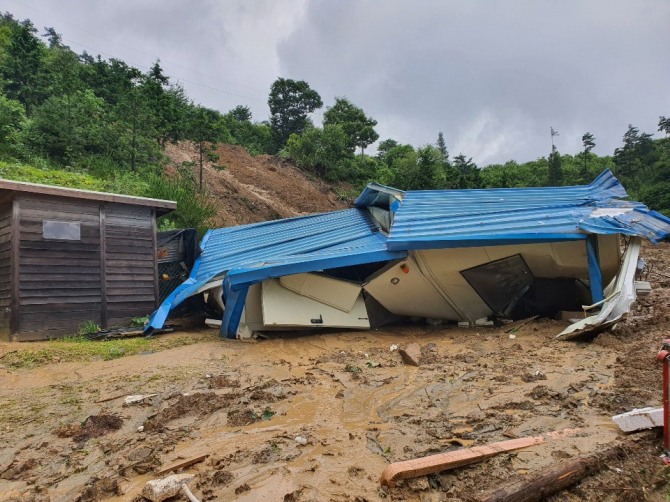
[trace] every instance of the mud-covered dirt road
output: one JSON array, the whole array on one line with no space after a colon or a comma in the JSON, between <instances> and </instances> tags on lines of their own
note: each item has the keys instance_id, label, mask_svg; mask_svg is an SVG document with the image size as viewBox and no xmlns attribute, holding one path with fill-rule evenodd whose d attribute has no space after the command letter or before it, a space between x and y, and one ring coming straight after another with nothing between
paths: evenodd
<instances>
[{"instance_id":1,"label":"mud-covered dirt road","mask_svg":"<svg viewBox=\"0 0 670 502\"><path fill-rule=\"evenodd\" d=\"M653 294L636 305L628 320L614 332L602 334L591 343L557 341L554 337L565 324L554 320L536 320L510 333L510 327L457 329L452 327L400 326L381 331L328 333L280 337L248 343L218 340L210 331L201 331L202 343L107 361L56 364L20 369L2 362L9 351L34 349L38 344L0 344L0 500L138 500L144 484L165 466L205 455L209 455L186 470L197 475L190 487L201 500L370 500L477 500L489 491L582 455L596 454L621 443L625 452L601 467L600 473L558 496L554 500L664 500L666 471L657 458L661 442L656 432L625 436L609 420L613 414L636 407L660 405L661 368L654 358L667 331L670 303L670 247L644 248L645 257L652 265ZM576 436L496 457L480 464L402 483L394 489L381 488L377 480L388 463L473 445L548 432L565 428L582 428ZM394 345L403 346L417 342L422 347L422 364L418 367L404 365ZM124 406L125 395L156 394L139 403Z\"/></svg>"}]
</instances>

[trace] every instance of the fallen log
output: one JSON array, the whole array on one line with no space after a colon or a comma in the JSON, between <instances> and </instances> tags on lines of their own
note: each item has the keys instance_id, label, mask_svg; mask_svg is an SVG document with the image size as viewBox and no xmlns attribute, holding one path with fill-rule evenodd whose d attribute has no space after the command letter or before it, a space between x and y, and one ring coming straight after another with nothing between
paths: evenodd
<instances>
[{"instance_id":1,"label":"fallen log","mask_svg":"<svg viewBox=\"0 0 670 502\"><path fill-rule=\"evenodd\" d=\"M398 480L417 477L459 467L481 461L501 453L508 452L541 444L547 440L563 438L575 434L580 429L563 429L565 430L551 432L544 435L503 441L487 445L461 449L445 453L394 463L385 468L380 479L380 484L393 487Z\"/></svg>"},{"instance_id":2,"label":"fallen log","mask_svg":"<svg viewBox=\"0 0 670 502\"><path fill-rule=\"evenodd\" d=\"M622 454L623 446L617 446L600 454L581 457L557 467L546 468L531 479L518 482L494 491L481 498L479 502L535 502L540 501L571 486L586 477L600 471L605 462L613 459Z\"/></svg>"}]
</instances>

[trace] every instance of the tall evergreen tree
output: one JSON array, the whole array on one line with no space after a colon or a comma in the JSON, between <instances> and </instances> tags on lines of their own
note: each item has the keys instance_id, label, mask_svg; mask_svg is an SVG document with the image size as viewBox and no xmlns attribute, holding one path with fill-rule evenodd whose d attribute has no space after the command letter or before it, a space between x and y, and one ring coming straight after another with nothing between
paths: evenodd
<instances>
[{"instance_id":1,"label":"tall evergreen tree","mask_svg":"<svg viewBox=\"0 0 670 502\"><path fill-rule=\"evenodd\" d=\"M588 169L587 162L590 151L595 147L595 139L592 133L586 132L582 137L582 142L584 148L582 152L583 160L582 166L580 172L580 178L583 183L589 183Z\"/></svg>"},{"instance_id":2,"label":"tall evergreen tree","mask_svg":"<svg viewBox=\"0 0 670 502\"><path fill-rule=\"evenodd\" d=\"M438 133L438 137L436 145L438 150L440 154L441 161L445 166L449 165L449 154L444 137L443 133L441 131Z\"/></svg>"},{"instance_id":3,"label":"tall evergreen tree","mask_svg":"<svg viewBox=\"0 0 670 502\"><path fill-rule=\"evenodd\" d=\"M563 173L561 160L561 156L556 147L552 144L552 151L548 159L548 186L561 186L563 183Z\"/></svg>"}]
</instances>

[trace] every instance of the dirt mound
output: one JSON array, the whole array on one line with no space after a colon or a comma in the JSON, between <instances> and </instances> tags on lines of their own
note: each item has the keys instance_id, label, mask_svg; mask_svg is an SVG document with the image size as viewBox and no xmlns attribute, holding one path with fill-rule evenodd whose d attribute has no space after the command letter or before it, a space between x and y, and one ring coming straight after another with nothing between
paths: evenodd
<instances>
[{"instance_id":1,"label":"dirt mound","mask_svg":"<svg viewBox=\"0 0 670 502\"><path fill-rule=\"evenodd\" d=\"M81 424L76 424L66 425L58 429L54 433L59 437L71 437L75 442L80 443L92 438L102 437L110 432L118 430L123 426L123 419L116 415L108 415L102 414L100 415L91 415Z\"/></svg>"},{"instance_id":2,"label":"dirt mound","mask_svg":"<svg viewBox=\"0 0 670 502\"><path fill-rule=\"evenodd\" d=\"M241 146L221 144L216 151L219 158L215 163L209 162L205 163L204 176L206 189L210 199L217 208L217 216L211 221L214 227L231 226L341 209L349 207L350 202L337 194L350 191L351 187L346 185L337 186L328 184L299 169L291 163L269 155L252 156ZM165 153L171 160L173 169L186 163L192 164L195 173L198 169L198 157L196 147L190 143L185 142L165 147Z\"/></svg>"}]
</instances>

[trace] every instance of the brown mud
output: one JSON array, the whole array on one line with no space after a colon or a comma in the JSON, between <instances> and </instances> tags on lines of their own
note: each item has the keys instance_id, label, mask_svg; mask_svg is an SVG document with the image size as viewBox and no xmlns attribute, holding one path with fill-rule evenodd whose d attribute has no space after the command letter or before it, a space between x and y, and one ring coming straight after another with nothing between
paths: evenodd
<instances>
[{"instance_id":1,"label":"brown mud","mask_svg":"<svg viewBox=\"0 0 670 502\"><path fill-rule=\"evenodd\" d=\"M275 156L265 155L252 156L243 147L225 144L217 145L216 153L219 157L215 164L209 161L204 163L204 184L210 201L216 209L217 215L209 222L213 228L245 224L320 212L333 211L350 207L350 201L337 193L348 193L352 187L345 183L329 184L290 163ZM166 145L165 153L172 163L167 170L172 171L184 163L192 164L194 173L199 169L197 161L198 157L196 147L187 141Z\"/></svg>"},{"instance_id":2,"label":"brown mud","mask_svg":"<svg viewBox=\"0 0 670 502\"><path fill-rule=\"evenodd\" d=\"M276 336L256 342L214 341L107 361L53 364L30 369L3 368L1 354L38 344L0 344L0 500L41 501L137 500L144 485L166 466L208 455L185 470L197 476L189 487L201 500L472 501L501 486L529 478L546 468L623 445L619 456L604 463L600 472L550 500L665 500L667 471L658 458L662 441L657 431L623 435L611 421L611 415L636 407L661 405L661 365L654 359L667 332L670 309L670 246L644 247L644 256L651 265L652 295L637 302L625 323L590 342L567 342L554 339L565 323L540 318L509 334L508 328L401 326L375 331ZM377 480L388 463L513 438L542 434L564 428L581 428L577 435L495 457L476 465L400 483L394 489L382 488ZM413 342L422 346L422 366L405 366L393 344L403 347ZM136 404L124 406L123 395L158 394ZM101 433L78 435L98 423Z\"/></svg>"}]
</instances>

